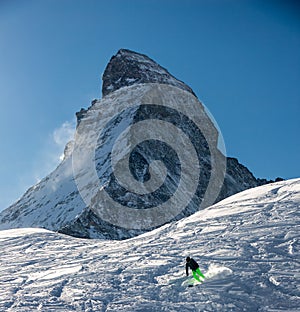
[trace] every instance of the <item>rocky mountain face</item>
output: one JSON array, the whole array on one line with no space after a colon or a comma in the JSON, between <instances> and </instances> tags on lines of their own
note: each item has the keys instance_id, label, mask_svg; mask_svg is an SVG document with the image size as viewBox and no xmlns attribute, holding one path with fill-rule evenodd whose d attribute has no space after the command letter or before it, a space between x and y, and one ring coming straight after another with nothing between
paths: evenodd
<instances>
[{"instance_id":1,"label":"rocky mountain face","mask_svg":"<svg viewBox=\"0 0 300 312\"><path fill-rule=\"evenodd\" d=\"M150 222L153 216L146 214L152 209L170 202L176 193L177 202L183 206L181 210L169 217L168 221L177 220L194 213L199 209L243 190L267 183L268 181L255 178L248 169L233 158L225 158L217 148L218 142L217 130L208 118L202 105L195 96L191 88L171 75L168 71L146 56L129 50L121 49L109 62L103 74L102 100L93 100L91 106L77 113L77 130L75 141L66 146L64 160L55 170L40 182L31 188L15 203L0 214L0 229L24 227L40 227L65 233L76 237L122 239L132 237L159 226ZM128 169L133 179L126 175L123 185L112 169L112 155L118 160L115 165L127 158L129 165ZM206 192L212 180L216 175L213 169L220 163L224 163L223 176L215 178L221 183L220 191L216 196ZM134 210L136 214L142 211L150 221L148 227L137 227L129 221L135 218L129 214ZM137 142L136 147L129 149L129 141L134 139L130 131L143 121L143 128L139 130L140 136L146 138ZM181 161L188 153L187 148L183 148L186 139L190 140L195 150L194 156L186 159L191 165L184 165ZM124 215L120 212L115 216L112 201L119 207L126 207ZM204 118L203 133L196 127L200 115ZM120 219L126 219L129 226L124 227L118 223ZM130 130L123 141L118 141L129 126ZM189 108L186 103L192 103L191 116L185 116ZM157 131L163 123L170 126L163 131ZM162 213L158 217L164 225L166 216ZM181 179L185 175L188 182L182 186ZM178 109L170 107L170 99L176 104ZM112 220L102 217L104 213L111 215ZM151 188L150 181L157 185L156 189ZM141 185L147 189L143 192L138 190ZM191 159L196 159L198 164L194 165ZM158 101L169 105L157 105ZM152 162L158 166L152 168ZM149 220L140 220L146 224ZM185 139L179 138L182 133ZM89 163L90 158L94 163ZM129 187L124 187L127 182ZM107 195L103 195L103 189Z\"/></svg>"},{"instance_id":2,"label":"rocky mountain face","mask_svg":"<svg viewBox=\"0 0 300 312\"><path fill-rule=\"evenodd\" d=\"M123 87L130 86L135 84L150 83L156 83L172 85L192 93L193 95L194 93L192 89L184 83L173 76L164 68L145 55L125 49L120 49L116 55L112 57L104 72L103 77L102 93L103 97Z\"/></svg>"}]
</instances>

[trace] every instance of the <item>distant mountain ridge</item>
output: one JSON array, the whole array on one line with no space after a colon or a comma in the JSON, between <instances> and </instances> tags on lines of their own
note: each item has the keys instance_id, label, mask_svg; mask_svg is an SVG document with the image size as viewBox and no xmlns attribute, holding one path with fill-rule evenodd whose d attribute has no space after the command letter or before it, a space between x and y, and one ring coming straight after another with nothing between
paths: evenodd
<instances>
[{"instance_id":1,"label":"distant mountain ridge","mask_svg":"<svg viewBox=\"0 0 300 312\"><path fill-rule=\"evenodd\" d=\"M66 146L64 160L54 171L37 184L32 187L15 203L9 207L0 214L0 229L5 229L23 227L39 227L60 232L79 237L121 239L132 237L142 233L144 231L119 228L101 219L86 205L79 192L73 175L72 158L73 143L71 142ZM103 99L109 105L117 105L117 100L126 97L127 87L142 93L147 89L147 84L158 83L175 87L195 95L192 89L184 83L173 76L165 69L145 55L121 48L116 55L112 57L103 74L103 85L102 89ZM266 180L256 179L251 172L234 158L227 158L227 168L223 186L217 200L223 199L238 192L270 182ZM102 130L105 124L101 117L104 112L100 100L93 100L91 106L76 113L77 119L77 129L81 122L90 123ZM104 171L110 161L107 157L99 152L99 162L98 167L102 173L100 178L109 179L108 171ZM131 124L145 113L139 109L122 118L123 122ZM117 137L119 119L108 126L106 132ZM203 156L204 167L202 174L204 186L210 174L209 167L205 165L208 159ZM196 213L196 203L187 208L177 219ZM202 153L206 155L209 151L200 137L195 139ZM111 191L124 203L125 197L118 193L117 188ZM144 155L140 152L134 160L138 165ZM155 198L159 203L162 199L163 194L158 194ZM177 175L176 171L170 173L172 179ZM200 197L203 192L200 186L198 191ZM171 183L165 187L168 191L171 187ZM171 163L171 171L176 164ZM152 150L157 150L157 146Z\"/></svg>"}]
</instances>

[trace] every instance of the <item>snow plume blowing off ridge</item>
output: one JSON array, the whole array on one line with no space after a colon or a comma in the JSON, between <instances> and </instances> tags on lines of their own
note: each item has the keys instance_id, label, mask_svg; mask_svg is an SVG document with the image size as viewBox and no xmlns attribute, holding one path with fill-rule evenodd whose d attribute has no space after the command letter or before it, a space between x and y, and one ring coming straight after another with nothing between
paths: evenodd
<instances>
[{"instance_id":1,"label":"snow plume blowing off ridge","mask_svg":"<svg viewBox=\"0 0 300 312\"><path fill-rule=\"evenodd\" d=\"M0 311L20 311L24 312L39 311L48 312L53 311L76 312L122 311L126 312L145 311L212 312L247 311L268 312L281 311L298 312L300 304L300 267L299 263L300 251L299 238L300 228L300 178L266 185L242 192L179 221L168 224L148 233L124 241L104 240L82 240L61 234L39 229L20 229L0 231L1 252L0 259ZM188 254L199 262L200 267L206 278L202 284L191 288L186 287L185 258Z\"/></svg>"},{"instance_id":2,"label":"snow plume blowing off ridge","mask_svg":"<svg viewBox=\"0 0 300 312\"><path fill-rule=\"evenodd\" d=\"M74 117L72 120L63 122L60 126L51 131L44 139L44 145L40 146L36 158L32 159L32 165L28 166L28 168L32 167L31 171L20 174L19 179L18 177L19 182L15 187L14 194L15 198L20 197L28 188L34 184L40 183L43 178L50 172L54 170L64 159L67 156L72 152L76 123L76 119ZM0 206L0 213L6 207ZM7 202L7 199L4 200Z\"/></svg>"},{"instance_id":3,"label":"snow plume blowing off ridge","mask_svg":"<svg viewBox=\"0 0 300 312\"><path fill-rule=\"evenodd\" d=\"M36 161L37 164L34 170L34 176L37 183L41 181L43 176L52 171L64 160L66 151L69 149L69 153L71 153L73 144L76 125L76 120L74 117L71 121L67 121L63 122L60 126L54 129L48 136L46 140L46 145L42 149L40 153L40 159Z\"/></svg>"},{"instance_id":4,"label":"snow plume blowing off ridge","mask_svg":"<svg viewBox=\"0 0 300 312\"><path fill-rule=\"evenodd\" d=\"M66 121L58 128L54 130L53 135L53 139L57 146L60 150L64 150L68 143L73 141L74 139L75 130L76 126L76 120L75 118L71 121ZM61 162L65 157L64 153L60 153L60 154L59 158Z\"/></svg>"}]
</instances>

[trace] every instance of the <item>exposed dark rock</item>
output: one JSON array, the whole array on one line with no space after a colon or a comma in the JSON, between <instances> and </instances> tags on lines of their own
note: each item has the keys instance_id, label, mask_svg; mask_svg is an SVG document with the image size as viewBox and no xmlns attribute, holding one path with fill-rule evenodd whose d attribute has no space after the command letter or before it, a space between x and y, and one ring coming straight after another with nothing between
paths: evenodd
<instances>
[{"instance_id":1,"label":"exposed dark rock","mask_svg":"<svg viewBox=\"0 0 300 312\"><path fill-rule=\"evenodd\" d=\"M123 87L130 86L134 84L145 83L154 83L169 84L190 92L194 94L192 89L184 83L173 76L164 68L147 56L143 54L138 53L125 49L121 49L112 57L105 70L102 78L103 82L102 89L102 95L105 96L110 93Z\"/></svg>"},{"instance_id":2,"label":"exposed dark rock","mask_svg":"<svg viewBox=\"0 0 300 312\"><path fill-rule=\"evenodd\" d=\"M261 185L260 179L256 179L252 173L250 172L248 168L238 162L236 158L227 157L227 165L225 178L224 182L223 187L218 198L218 201L223 199L234 194L250 188L252 188ZM266 183L261 183L264 184L269 183L266 179Z\"/></svg>"},{"instance_id":3,"label":"exposed dark rock","mask_svg":"<svg viewBox=\"0 0 300 312\"><path fill-rule=\"evenodd\" d=\"M80 122L82 118L83 119L85 116L88 110L83 108L82 107L80 111L75 113L76 114L77 122L77 127Z\"/></svg>"}]
</instances>

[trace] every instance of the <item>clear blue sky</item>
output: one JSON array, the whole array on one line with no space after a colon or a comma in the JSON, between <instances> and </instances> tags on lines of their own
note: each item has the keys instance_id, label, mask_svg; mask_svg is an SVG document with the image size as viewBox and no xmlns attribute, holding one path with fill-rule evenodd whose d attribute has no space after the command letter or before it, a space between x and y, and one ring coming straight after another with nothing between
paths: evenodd
<instances>
[{"instance_id":1,"label":"clear blue sky","mask_svg":"<svg viewBox=\"0 0 300 312\"><path fill-rule=\"evenodd\" d=\"M120 48L127 48L146 54L168 69L175 76L190 85L214 116L220 127L224 137L228 156L236 157L258 177L273 179L277 177L289 178L300 177L300 8L296 1L198 0L193 1L159 0L108 0L104 1L80 0L0 0L0 99L1 111L0 134L1 142L0 165L0 210L12 203L30 186L50 172L57 165L65 143L74 124L74 114L82 107L88 107L92 99L101 97L101 76L109 59Z\"/></svg>"}]
</instances>

